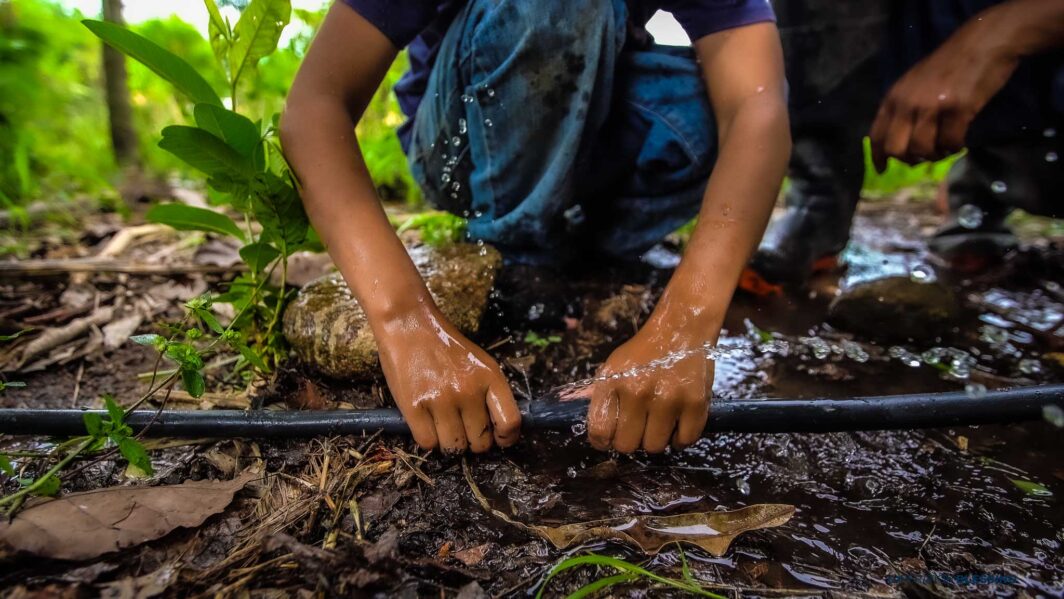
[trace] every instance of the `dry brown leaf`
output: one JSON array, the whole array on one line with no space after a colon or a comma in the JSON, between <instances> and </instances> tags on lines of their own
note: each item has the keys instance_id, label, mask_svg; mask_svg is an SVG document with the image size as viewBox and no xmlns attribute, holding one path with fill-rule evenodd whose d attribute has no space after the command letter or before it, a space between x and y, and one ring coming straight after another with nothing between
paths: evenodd
<instances>
[{"instance_id":1,"label":"dry brown leaf","mask_svg":"<svg viewBox=\"0 0 1064 599\"><path fill-rule=\"evenodd\" d=\"M180 527L195 527L230 504L236 492L261 474L250 470L230 481L191 481L175 485L148 487L129 487L107 488L72 494L25 509L9 523L0 523L0 545L3 549L57 559L78 560L89 559L159 538Z\"/></svg>"},{"instance_id":2,"label":"dry brown leaf","mask_svg":"<svg viewBox=\"0 0 1064 599\"><path fill-rule=\"evenodd\" d=\"M757 504L730 511L698 512L665 516L640 515L553 526L527 524L514 520L511 516L492 507L476 485L467 462L463 460L464 473L474 495L481 506L495 517L549 542L559 550L590 541L617 540L639 548L646 554L653 555L669 544L683 542L695 545L718 557L723 556L734 539L740 534L753 530L779 526L789 521L795 511L794 506L785 504Z\"/></svg>"}]
</instances>

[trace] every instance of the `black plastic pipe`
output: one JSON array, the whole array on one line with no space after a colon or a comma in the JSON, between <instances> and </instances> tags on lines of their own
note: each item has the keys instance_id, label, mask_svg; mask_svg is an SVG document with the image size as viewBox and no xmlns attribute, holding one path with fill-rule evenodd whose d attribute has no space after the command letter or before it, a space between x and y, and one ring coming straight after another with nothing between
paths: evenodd
<instances>
[{"instance_id":1,"label":"black plastic pipe","mask_svg":"<svg viewBox=\"0 0 1064 599\"><path fill-rule=\"evenodd\" d=\"M980 397L957 392L899 395L845 399L755 400L719 400L712 405L706 432L825 432L927 428L968 425L998 424L1042 419L1044 406L1053 405L1064 407L1064 383L991 391ZM142 410L130 414L126 422L137 432L147 427L146 435L161 437L232 437L293 438L323 435L358 434L380 430L389 433L408 433L407 426L397 409L375 409L370 410L298 411L251 410L162 411ZM0 414L0 434L71 436L85 433L83 417L87 410L1 409ZM578 401L539 401L522 403L524 429L565 429L584 421L588 402ZM90 411L106 416L102 410Z\"/></svg>"}]
</instances>

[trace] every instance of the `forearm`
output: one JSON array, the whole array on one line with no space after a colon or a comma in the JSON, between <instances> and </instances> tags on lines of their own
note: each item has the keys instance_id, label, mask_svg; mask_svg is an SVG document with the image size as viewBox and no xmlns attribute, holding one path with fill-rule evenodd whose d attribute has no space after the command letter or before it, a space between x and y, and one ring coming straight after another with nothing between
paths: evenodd
<instances>
[{"instance_id":1,"label":"forearm","mask_svg":"<svg viewBox=\"0 0 1064 599\"><path fill-rule=\"evenodd\" d=\"M1011 0L988 8L967 23L965 27L979 28L980 34L999 44L1003 53L1010 58L1018 59L1064 47L1064 0Z\"/></svg>"},{"instance_id":2,"label":"forearm","mask_svg":"<svg viewBox=\"0 0 1064 599\"><path fill-rule=\"evenodd\" d=\"M714 337L722 322L741 272L763 233L776 200L790 154L790 138L786 107L781 94L767 94L747 101L728 119L721 123L720 152L706 189L697 225L689 242L682 261L669 284L655 313L664 318L674 318L677 313L700 329L713 332Z\"/></svg>"},{"instance_id":3,"label":"forearm","mask_svg":"<svg viewBox=\"0 0 1064 599\"><path fill-rule=\"evenodd\" d=\"M336 264L369 318L371 324L395 320L429 300L424 284L391 226L382 207L355 138L353 118L340 103L328 98L290 101L285 117L285 152L302 183L304 204L311 220Z\"/></svg>"}]
</instances>

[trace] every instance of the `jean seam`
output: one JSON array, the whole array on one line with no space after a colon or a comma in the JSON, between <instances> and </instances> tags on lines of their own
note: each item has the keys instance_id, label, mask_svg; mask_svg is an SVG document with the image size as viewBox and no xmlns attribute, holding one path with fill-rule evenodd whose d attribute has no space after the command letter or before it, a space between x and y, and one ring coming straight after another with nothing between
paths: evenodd
<instances>
[{"instance_id":1,"label":"jean seam","mask_svg":"<svg viewBox=\"0 0 1064 599\"><path fill-rule=\"evenodd\" d=\"M625 99L627 103L642 111L659 119L668 129L674 133L676 137L681 143L687 156L694 164L698 164L701 160L684 134L663 114L651 108L631 99Z\"/></svg>"}]
</instances>

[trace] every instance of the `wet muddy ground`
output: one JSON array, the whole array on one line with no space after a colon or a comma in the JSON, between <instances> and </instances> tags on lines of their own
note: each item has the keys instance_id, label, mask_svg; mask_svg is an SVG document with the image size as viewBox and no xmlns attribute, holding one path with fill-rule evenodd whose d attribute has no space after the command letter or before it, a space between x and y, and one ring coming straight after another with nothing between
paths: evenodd
<instances>
[{"instance_id":1,"label":"wet muddy ground","mask_svg":"<svg viewBox=\"0 0 1064 599\"><path fill-rule=\"evenodd\" d=\"M934 430L819 434L718 434L683 452L660 456L602 454L587 448L580 431L528 434L516 448L469 459L474 478L493 505L528 523L557 524L617 516L731 509L755 503L792 503L798 511L785 526L741 535L722 558L692 548L683 551L695 577L717 593L748 596L1064 596L1064 473L1061 429L1047 422ZM310 591L325 595L521 596L533 592L564 554L483 512L464 479L460 459L421 454L405 439L379 437L280 442L210 441L155 450L156 483L230 477L245 467L263 464L267 476L247 488L231 507L196 530L181 530L138 548L79 563L9 557L0 569L0 585L8 596L94 595L129 596L215 594L271 597ZM824 322L836 290L882 274L922 275L927 258L921 239L940 219L928 203L876 203L861 208L845 275L826 274L800 293L764 298L738 294L729 313L723 343L749 341L752 325L794 345L789 355L755 352L722 357L716 365L715 400L766 397L832 397L985 388L1064 381L1061 361L1064 254L1060 239L1033 238L1002 268L978 278L947 281L962 300L962 317L939 336L899 342L841 331ZM478 341L493 349L520 395L538 398L556 386L593 375L595 366L645 318L669 272L632 266L576 275L514 268L504 272ZM328 406L373 406L387 403L383 381L353 387L320 378L294 363L263 401L274 406L308 395ZM88 362L80 378L79 405L93 405L101 392L133 393L132 376L151 367L147 351L126 347ZM3 406L67 406L78 366L26 377L27 389L10 389L0 396ZM662 575L680 576L680 554L671 548L649 559L620 544L598 543L565 552L618 555ZM104 461L66 483L71 490L129 483L122 465ZM582 568L550 582L546 596L560 596L612 571ZM670 596L668 591L641 582L612 589L615 596ZM925 364L954 356L935 347L964 350L968 374ZM4 448L38 446L44 440L6 439Z\"/></svg>"}]
</instances>

